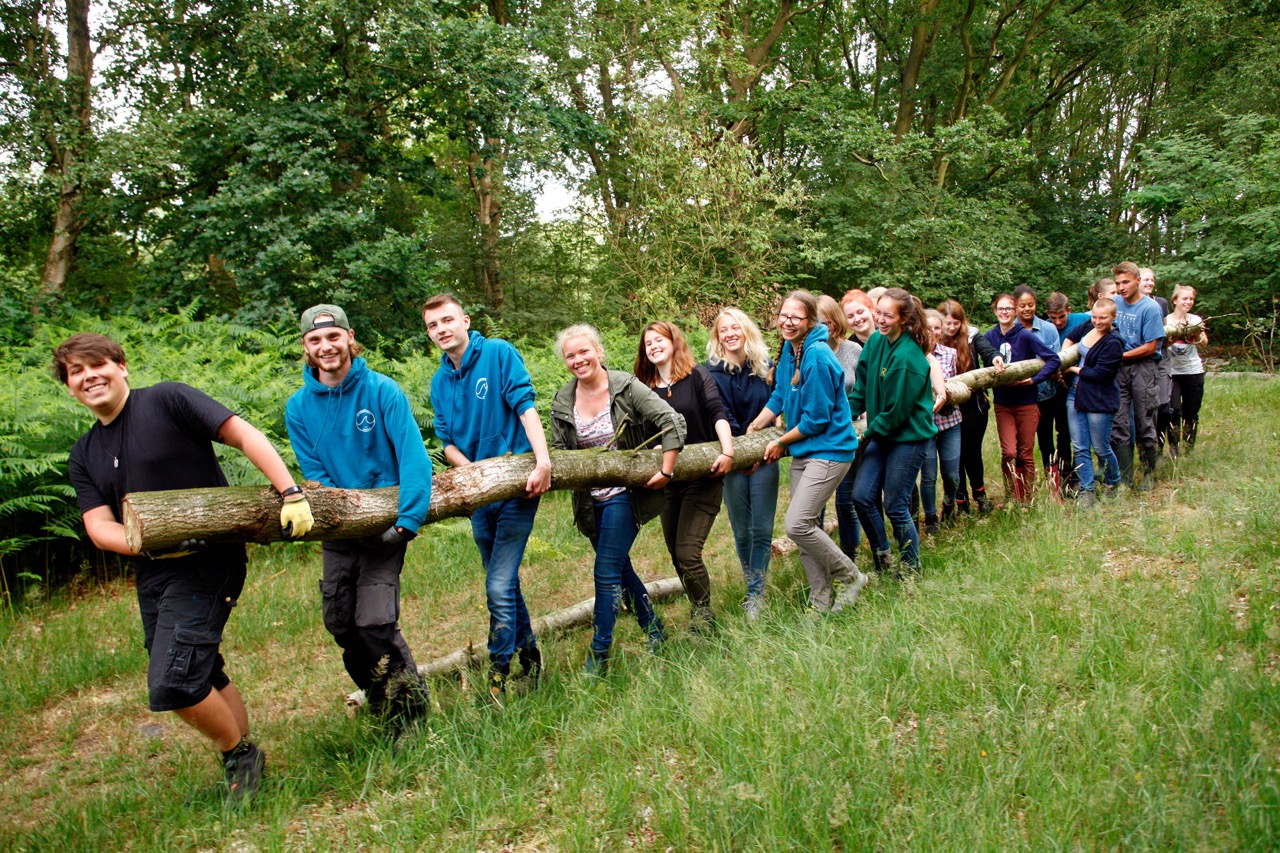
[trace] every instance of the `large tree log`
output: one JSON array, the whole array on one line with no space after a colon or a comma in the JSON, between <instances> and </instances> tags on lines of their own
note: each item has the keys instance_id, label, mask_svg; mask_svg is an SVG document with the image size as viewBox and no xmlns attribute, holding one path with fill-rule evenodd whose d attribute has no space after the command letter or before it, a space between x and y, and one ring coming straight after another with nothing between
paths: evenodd
<instances>
[{"instance_id":1,"label":"large tree log","mask_svg":"<svg viewBox=\"0 0 1280 853\"><path fill-rule=\"evenodd\" d=\"M129 545L139 551L154 551L171 547L186 539L199 539L209 542L281 542L279 523L280 498L271 487L228 487L131 493L123 503L123 520ZM428 522L469 515L476 509L496 501L521 496L535 462L531 454L493 458L434 475ZM398 516L398 488L360 490L326 488L311 481L303 486L316 522L306 540L329 540L367 536L385 530ZM552 489L578 489L612 485L641 486L660 468L661 450L608 451L589 449L570 451L552 451ZM707 476L719 450L718 442L688 445L679 456L673 479L690 480ZM736 469L745 469L762 460L765 445L781 433L774 428L734 439Z\"/></svg>"}]
</instances>

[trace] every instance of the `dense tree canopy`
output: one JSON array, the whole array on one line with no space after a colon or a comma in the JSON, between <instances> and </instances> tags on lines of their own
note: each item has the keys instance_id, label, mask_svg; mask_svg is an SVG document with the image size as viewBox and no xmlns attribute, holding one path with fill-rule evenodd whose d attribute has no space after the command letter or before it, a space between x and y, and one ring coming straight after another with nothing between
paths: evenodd
<instances>
[{"instance_id":1,"label":"dense tree canopy","mask_svg":"<svg viewBox=\"0 0 1280 853\"><path fill-rule=\"evenodd\" d=\"M1091 277L1125 256L1156 266L1162 284L1193 282L1240 333L1275 310L1277 233L1280 4L1263 0L769 0L549 0L545 2L149 0L20 0L0 10L0 283L0 324L11 337L66 306L142 316L199 302L201 313L277 325L320 298L347 302L367 336L397 350L423 341L412 306L432 289L454 288L494 322L535 334L572 319L634 318L675 311L700 317L727 301L761 312L783 288L800 285L835 294L854 286L906 285L928 301L950 294L975 307L1020 282L1078 294ZM540 221L534 203L548 178L574 189L578 202L567 219Z\"/></svg>"}]
</instances>

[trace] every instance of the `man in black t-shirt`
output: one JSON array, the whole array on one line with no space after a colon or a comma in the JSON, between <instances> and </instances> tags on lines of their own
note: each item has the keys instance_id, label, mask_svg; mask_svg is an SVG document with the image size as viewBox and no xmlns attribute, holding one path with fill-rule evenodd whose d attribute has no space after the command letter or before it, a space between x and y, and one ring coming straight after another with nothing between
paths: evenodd
<instances>
[{"instance_id":1,"label":"man in black t-shirt","mask_svg":"<svg viewBox=\"0 0 1280 853\"><path fill-rule=\"evenodd\" d=\"M249 723L243 699L225 672L219 648L223 629L245 582L246 553L243 544L211 546L192 540L162 552L136 554L128 544L121 518L121 502L130 492L225 486L227 482L214 454L214 440L240 449L284 497L280 522L288 538L301 537L313 527L309 505L270 441L258 430L202 392L177 382L130 390L123 348L106 336L84 333L72 336L54 351L54 372L73 397L92 411L99 421L75 443L68 463L88 536L98 548L132 557L149 664L147 681L151 711L172 711L212 741L222 753L230 800L237 802L257 789L264 763L263 753L249 738Z\"/></svg>"}]
</instances>

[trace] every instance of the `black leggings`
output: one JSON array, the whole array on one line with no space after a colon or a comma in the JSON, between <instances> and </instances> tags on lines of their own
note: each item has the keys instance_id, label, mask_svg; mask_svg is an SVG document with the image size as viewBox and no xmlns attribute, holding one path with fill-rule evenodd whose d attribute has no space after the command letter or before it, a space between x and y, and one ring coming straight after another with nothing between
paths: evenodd
<instances>
[{"instance_id":1,"label":"black leggings","mask_svg":"<svg viewBox=\"0 0 1280 853\"><path fill-rule=\"evenodd\" d=\"M1073 452L1070 440L1065 388L1059 387L1057 392L1052 398L1038 402L1040 416L1037 428L1037 437L1043 465L1047 469L1054 466L1069 470L1073 467L1070 463L1073 458Z\"/></svg>"},{"instance_id":2,"label":"black leggings","mask_svg":"<svg viewBox=\"0 0 1280 853\"><path fill-rule=\"evenodd\" d=\"M989 407L984 400L980 399L980 392L975 394L967 401L959 406L962 414L961 431L961 459L957 498L967 501L970 483L975 494L985 489L982 452L982 447L989 416Z\"/></svg>"},{"instance_id":3,"label":"black leggings","mask_svg":"<svg viewBox=\"0 0 1280 853\"><path fill-rule=\"evenodd\" d=\"M1170 433L1175 441L1180 437L1189 447L1194 446L1197 436L1199 415L1203 399L1205 374L1193 374L1175 375L1171 377L1172 382L1170 399L1171 413Z\"/></svg>"}]
</instances>

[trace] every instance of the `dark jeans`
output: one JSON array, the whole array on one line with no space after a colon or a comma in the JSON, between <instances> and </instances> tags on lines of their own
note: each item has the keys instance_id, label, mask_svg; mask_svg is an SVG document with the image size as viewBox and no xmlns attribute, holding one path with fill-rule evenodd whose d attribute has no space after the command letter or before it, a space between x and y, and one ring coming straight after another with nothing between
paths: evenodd
<instances>
[{"instance_id":1,"label":"dark jeans","mask_svg":"<svg viewBox=\"0 0 1280 853\"><path fill-rule=\"evenodd\" d=\"M857 456L855 461L837 487L835 495L835 504L840 548L849 557L856 560L856 554L860 540L860 526L853 500L853 492L858 466Z\"/></svg>"},{"instance_id":2,"label":"dark jeans","mask_svg":"<svg viewBox=\"0 0 1280 853\"><path fill-rule=\"evenodd\" d=\"M607 659L612 642L617 615L625 594L640 625L648 633L662 632L662 624L655 612L644 584L634 570L628 553L640 529L636 519L629 494L625 492L606 500L593 503L595 538L591 540L595 551L594 574L595 598L593 616L593 635L590 648L591 655L598 660Z\"/></svg>"},{"instance_id":3,"label":"dark jeans","mask_svg":"<svg viewBox=\"0 0 1280 853\"><path fill-rule=\"evenodd\" d=\"M710 605L710 579L702 556L705 543L720 509L723 490L723 479L707 478L693 481L672 482L666 486L666 505L660 516L665 542L678 576L692 605L701 607Z\"/></svg>"},{"instance_id":4,"label":"dark jeans","mask_svg":"<svg viewBox=\"0 0 1280 853\"><path fill-rule=\"evenodd\" d=\"M920 486L920 494L926 516L937 517L937 481L940 466L943 484L944 505L953 505L956 497L960 464L961 444L960 424L939 431L936 437L930 441L931 447L925 458L921 473Z\"/></svg>"},{"instance_id":5,"label":"dark jeans","mask_svg":"<svg viewBox=\"0 0 1280 853\"><path fill-rule=\"evenodd\" d=\"M489 504L479 508L472 514L472 533L480 553L486 576L486 600L490 618L488 649L491 662L497 669L507 672L515 651L534 647L536 643L528 610L520 587L519 570L541 498L514 498Z\"/></svg>"},{"instance_id":6,"label":"dark jeans","mask_svg":"<svg viewBox=\"0 0 1280 853\"><path fill-rule=\"evenodd\" d=\"M989 404L980 401L979 394L975 393L970 400L960 406L963 419L961 425L961 453L957 493L959 500L967 500L970 485L975 494L985 490L982 448L989 417Z\"/></svg>"},{"instance_id":7,"label":"dark jeans","mask_svg":"<svg viewBox=\"0 0 1280 853\"><path fill-rule=\"evenodd\" d=\"M381 711L389 700L394 702L400 684L417 685L419 680L413 656L398 626L400 581L407 545L385 548L369 546L358 540L325 541L322 551L323 574L320 584L324 625L343 651L344 666L355 684L366 693L371 710Z\"/></svg>"},{"instance_id":8,"label":"dark jeans","mask_svg":"<svg viewBox=\"0 0 1280 853\"><path fill-rule=\"evenodd\" d=\"M895 537L899 545L901 562L911 566L919 566L919 537L909 509L910 495L929 451L930 441L890 442L875 438L866 441L854 488L855 506L870 547L875 554L889 553L890 547L883 520L877 507L877 500L883 491L884 511L893 527Z\"/></svg>"}]
</instances>

